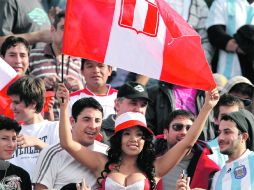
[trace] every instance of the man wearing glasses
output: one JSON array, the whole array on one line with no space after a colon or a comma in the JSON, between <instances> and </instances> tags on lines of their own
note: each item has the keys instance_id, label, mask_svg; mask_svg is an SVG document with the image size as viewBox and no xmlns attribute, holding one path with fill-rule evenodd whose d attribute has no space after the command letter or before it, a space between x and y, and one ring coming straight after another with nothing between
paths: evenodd
<instances>
[{"instance_id":1,"label":"man wearing glasses","mask_svg":"<svg viewBox=\"0 0 254 190\"><path fill-rule=\"evenodd\" d=\"M163 190L174 189L176 188L176 182L180 175L184 170L191 179L190 184L191 188L203 188L207 189L209 185L209 179L211 175L215 172L219 170L219 166L216 163L209 159L207 155L210 154L210 150L208 148L205 143L198 141L185 156L178 165L165 175L162 179L161 185ZM164 126L163 135L164 139L157 139L156 144L155 142L156 151L158 155L162 155L167 150L171 148L176 144L180 142L186 135L189 129L192 125L195 118L193 114L189 111L183 110L175 110L169 115L168 120L168 125Z\"/></svg>"}]
</instances>

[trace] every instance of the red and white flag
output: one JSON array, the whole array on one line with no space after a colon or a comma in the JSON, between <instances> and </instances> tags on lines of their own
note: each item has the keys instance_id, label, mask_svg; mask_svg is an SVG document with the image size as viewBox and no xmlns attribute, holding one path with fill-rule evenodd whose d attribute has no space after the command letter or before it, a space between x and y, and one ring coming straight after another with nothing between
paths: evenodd
<instances>
[{"instance_id":1,"label":"red and white flag","mask_svg":"<svg viewBox=\"0 0 254 190\"><path fill-rule=\"evenodd\" d=\"M216 87L209 65L206 60L201 44L200 36L185 22L183 18L176 13L164 0L72 0L67 2L63 50L64 54L76 56L94 60L153 78L188 87L206 90Z\"/></svg>"},{"instance_id":2,"label":"red and white flag","mask_svg":"<svg viewBox=\"0 0 254 190\"><path fill-rule=\"evenodd\" d=\"M13 68L8 64L0 57L0 71L1 75L0 86L0 114L13 118L13 114L9 107L11 102L10 98L7 95L7 90L11 83L16 80L19 76Z\"/></svg>"},{"instance_id":3,"label":"red and white flag","mask_svg":"<svg viewBox=\"0 0 254 190\"><path fill-rule=\"evenodd\" d=\"M1 74L0 87L0 91L2 91L14 81L18 76L17 72L7 63L0 57L0 70Z\"/></svg>"}]
</instances>

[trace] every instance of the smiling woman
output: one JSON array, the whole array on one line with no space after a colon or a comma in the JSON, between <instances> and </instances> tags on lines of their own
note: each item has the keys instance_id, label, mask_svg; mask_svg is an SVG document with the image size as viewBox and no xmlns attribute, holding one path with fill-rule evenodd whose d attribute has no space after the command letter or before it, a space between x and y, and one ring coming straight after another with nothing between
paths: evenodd
<instances>
[{"instance_id":1,"label":"smiling woman","mask_svg":"<svg viewBox=\"0 0 254 190\"><path fill-rule=\"evenodd\" d=\"M145 116L140 113L128 112L124 113L116 118L114 135L110 138L110 147L108 151L108 156L90 150L73 140L71 136L70 124L68 116L68 109L69 93L66 87L62 84L60 84L56 94L59 100L64 99L64 102L60 101L60 140L61 146L65 149L77 160L82 164L90 169L98 178L98 185L100 185L101 190L114 190L125 189L127 188L133 190L154 190L159 179L175 166L183 157L195 143L202 130L210 112L216 104L219 98L217 89L210 91L206 97L204 105L197 118L183 140L178 143L159 158L155 158L155 152L153 142L153 134L146 124Z\"/></svg>"}]
</instances>

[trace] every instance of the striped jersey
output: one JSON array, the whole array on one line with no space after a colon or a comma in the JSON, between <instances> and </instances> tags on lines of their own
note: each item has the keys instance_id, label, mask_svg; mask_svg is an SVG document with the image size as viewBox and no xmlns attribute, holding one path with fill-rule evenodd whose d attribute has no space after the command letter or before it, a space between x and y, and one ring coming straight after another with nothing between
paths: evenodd
<instances>
[{"instance_id":1,"label":"striped jersey","mask_svg":"<svg viewBox=\"0 0 254 190\"><path fill-rule=\"evenodd\" d=\"M245 150L247 151L239 158L238 159L231 162L225 164L225 165L220 171L216 173L213 179L211 190L254 190L254 152L249 150Z\"/></svg>"}]
</instances>

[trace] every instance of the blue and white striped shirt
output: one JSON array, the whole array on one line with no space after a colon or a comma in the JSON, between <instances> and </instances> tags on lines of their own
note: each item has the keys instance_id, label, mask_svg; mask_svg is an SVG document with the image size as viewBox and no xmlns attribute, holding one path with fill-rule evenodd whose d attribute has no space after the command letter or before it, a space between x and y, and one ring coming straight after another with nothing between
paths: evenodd
<instances>
[{"instance_id":1,"label":"blue and white striped shirt","mask_svg":"<svg viewBox=\"0 0 254 190\"><path fill-rule=\"evenodd\" d=\"M247 150L241 157L236 160L229 163L226 163L224 167L219 171L215 174L212 184L211 190L254 190L254 152L249 150Z\"/></svg>"}]
</instances>

